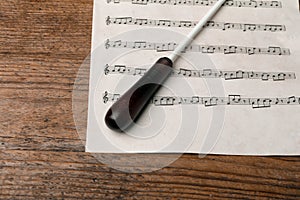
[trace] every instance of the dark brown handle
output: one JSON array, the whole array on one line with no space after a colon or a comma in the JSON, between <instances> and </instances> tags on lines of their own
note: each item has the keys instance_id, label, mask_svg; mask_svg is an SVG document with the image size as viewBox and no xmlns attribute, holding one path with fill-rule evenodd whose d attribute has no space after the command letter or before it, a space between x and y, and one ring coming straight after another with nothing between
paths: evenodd
<instances>
[{"instance_id":1,"label":"dark brown handle","mask_svg":"<svg viewBox=\"0 0 300 200\"><path fill-rule=\"evenodd\" d=\"M164 82L172 72L173 63L168 57L163 57L158 60L148 71L143 77L139 80L122 96L114 103L108 111L105 117L105 123L110 129L118 131L123 132L135 122L136 122L138 118L156 92L157 92Z\"/></svg>"}]
</instances>

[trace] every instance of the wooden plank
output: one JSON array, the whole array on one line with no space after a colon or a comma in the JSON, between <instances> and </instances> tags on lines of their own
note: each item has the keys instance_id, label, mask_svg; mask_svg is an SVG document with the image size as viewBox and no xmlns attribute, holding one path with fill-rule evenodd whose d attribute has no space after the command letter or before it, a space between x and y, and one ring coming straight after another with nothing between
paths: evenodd
<instances>
[{"instance_id":1,"label":"wooden plank","mask_svg":"<svg viewBox=\"0 0 300 200\"><path fill-rule=\"evenodd\" d=\"M47 1L2 1L0 13L0 55L1 59L0 66L0 111L5 114L0 115L0 149L19 149L67 151L84 151L81 141L78 138L72 112L72 94L73 86L78 70L85 58L89 55L91 37L93 0L85 0L75 1L67 0L61 1L57 0ZM88 78L89 70L82 72L79 76Z\"/></svg>"},{"instance_id":2,"label":"wooden plank","mask_svg":"<svg viewBox=\"0 0 300 200\"><path fill-rule=\"evenodd\" d=\"M213 197L248 199L262 198L283 199L296 199L300 196L299 169L299 159L293 157L284 159L268 157L219 156L208 156L204 158L200 158L195 155L185 155L169 166L158 171L144 174L129 174L114 170L98 162L91 154L76 152L54 152L1 150L0 166L1 170L1 195L10 195L16 197L71 198L121 198L126 197L134 199L136 197L142 198L151 197L155 199L174 198L182 198L193 199ZM126 155L115 155L116 165L126 166ZM141 160L149 155L137 155ZM155 155L167 158L172 155Z\"/></svg>"}]
</instances>

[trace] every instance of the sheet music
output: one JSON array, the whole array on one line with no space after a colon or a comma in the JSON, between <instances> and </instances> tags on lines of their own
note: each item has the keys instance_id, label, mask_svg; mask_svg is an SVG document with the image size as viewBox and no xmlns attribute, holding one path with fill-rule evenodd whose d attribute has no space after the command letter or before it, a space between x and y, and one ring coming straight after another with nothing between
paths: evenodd
<instances>
[{"instance_id":1,"label":"sheet music","mask_svg":"<svg viewBox=\"0 0 300 200\"><path fill-rule=\"evenodd\" d=\"M165 19L147 19L143 18L123 17L116 17L116 18L108 16L106 19L106 24L109 25L113 24L120 25L129 25L148 26L169 27L192 28L196 26L198 22L199 21L177 21ZM269 31L274 32L281 31L285 31L286 29L284 25L270 24L255 24L233 23L209 21L206 25L205 28L221 29L222 31L229 30L254 31Z\"/></svg>"},{"instance_id":2,"label":"sheet music","mask_svg":"<svg viewBox=\"0 0 300 200\"><path fill-rule=\"evenodd\" d=\"M167 96L155 96L151 99L150 104L154 104L156 106L166 106L185 105L194 104L192 105L198 104L203 105L207 107L211 106L228 105L250 105L253 109L260 108L269 108L273 105L300 105L300 97L293 96L285 98L245 98L240 95L230 95L227 97L203 97L197 96L189 97ZM121 94L111 94L106 91L103 95L103 102L106 103L110 101L115 102L120 98Z\"/></svg>"},{"instance_id":3,"label":"sheet music","mask_svg":"<svg viewBox=\"0 0 300 200\"><path fill-rule=\"evenodd\" d=\"M240 70L234 71L219 71L212 69L194 70L183 68L173 69L171 76L176 76L190 78L222 78L225 80L248 79L260 79L263 81L273 80L274 81L284 81L288 79L296 79L296 74L292 72L264 72L244 71ZM105 75L118 74L122 74L136 76L143 76L147 72L148 68L140 68L128 67L124 65L116 65L112 66L106 65L104 71Z\"/></svg>"},{"instance_id":4,"label":"sheet music","mask_svg":"<svg viewBox=\"0 0 300 200\"><path fill-rule=\"evenodd\" d=\"M108 3L121 3L125 2L129 3L142 5L155 4L162 4L175 5L173 6L179 5L183 5L204 6L209 6L213 5L216 1L217 0L107 0ZM246 1L238 1L228 0L225 4L225 6L240 7L245 7L260 8L258 7L267 8L281 8L283 4L279 1L252 1L254 0Z\"/></svg>"},{"instance_id":5,"label":"sheet music","mask_svg":"<svg viewBox=\"0 0 300 200\"><path fill-rule=\"evenodd\" d=\"M277 47L267 47L263 48L259 47L250 47L230 45L191 45L184 50L186 51L206 53L216 54L214 53L233 54L246 54L251 55L255 54L276 55L290 55L290 50L285 48ZM174 51L178 44L173 42L163 43L155 43L144 41L140 41L136 42L119 40L115 41L111 41L108 39L105 44L106 48L129 48L133 49L152 50L159 51L157 52L164 51Z\"/></svg>"},{"instance_id":6,"label":"sheet music","mask_svg":"<svg viewBox=\"0 0 300 200\"><path fill-rule=\"evenodd\" d=\"M152 152L179 152L248 155L298 155L300 151L300 78L300 51L299 47L300 19L297 0L278 1L228 0L218 14L206 24L205 28L190 46L186 48L181 57L175 64L172 74L163 87L152 99L146 111L135 126L131 127L126 134L116 133L107 128L104 122L104 116L111 105L144 74L158 58L169 55L217 0L95 0L94 13L88 125L86 151L118 153L131 152L135 153Z\"/></svg>"}]
</instances>

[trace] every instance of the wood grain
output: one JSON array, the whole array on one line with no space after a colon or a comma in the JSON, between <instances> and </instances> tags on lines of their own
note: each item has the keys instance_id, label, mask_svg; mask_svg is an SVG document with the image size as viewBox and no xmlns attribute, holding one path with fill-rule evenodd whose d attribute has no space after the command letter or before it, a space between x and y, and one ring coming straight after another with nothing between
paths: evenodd
<instances>
[{"instance_id":1,"label":"wood grain","mask_svg":"<svg viewBox=\"0 0 300 200\"><path fill-rule=\"evenodd\" d=\"M133 174L117 171L100 162L92 155L84 152L84 146L78 136L74 122L72 111L72 92L78 69L89 54L90 48L92 21L92 0L9 0L0 2L0 154L0 199L134 199L268 199L300 199L300 157L267 157L223 156L211 155L201 159L196 155L185 155L169 166L155 172L140 174ZM114 160L120 169L128 157L114 154ZM89 75L89 70L83 70L79 75L84 79ZM152 155L135 155L141 160ZM87 83L82 83L83 88L87 89ZM155 155L163 158L171 155ZM143 168L142 162L139 167Z\"/></svg>"}]
</instances>

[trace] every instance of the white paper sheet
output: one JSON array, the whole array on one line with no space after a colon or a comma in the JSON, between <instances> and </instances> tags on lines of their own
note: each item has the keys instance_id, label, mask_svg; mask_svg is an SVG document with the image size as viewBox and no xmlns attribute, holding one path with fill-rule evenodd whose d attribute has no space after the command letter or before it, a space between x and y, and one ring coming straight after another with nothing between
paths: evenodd
<instances>
[{"instance_id":1,"label":"white paper sheet","mask_svg":"<svg viewBox=\"0 0 300 200\"><path fill-rule=\"evenodd\" d=\"M105 153L179 152L246 155L298 155L300 151L300 89L300 50L299 46L300 20L297 0L275 1L229 1L212 20L193 43L193 49L188 49L175 64L174 72L156 96L156 104L151 104L136 124L123 134L115 132L107 128L104 122L104 117L107 111L119 94L123 94L159 57L170 55L169 51L155 51L150 48L173 49L192 28L193 24L203 17L214 1L186 0L167 0L163 1L149 0L129 0L109 1L95 0L94 11L92 51L90 82L88 123L86 151ZM172 96L171 102L165 102ZM165 106L157 104L173 104Z\"/></svg>"}]
</instances>

